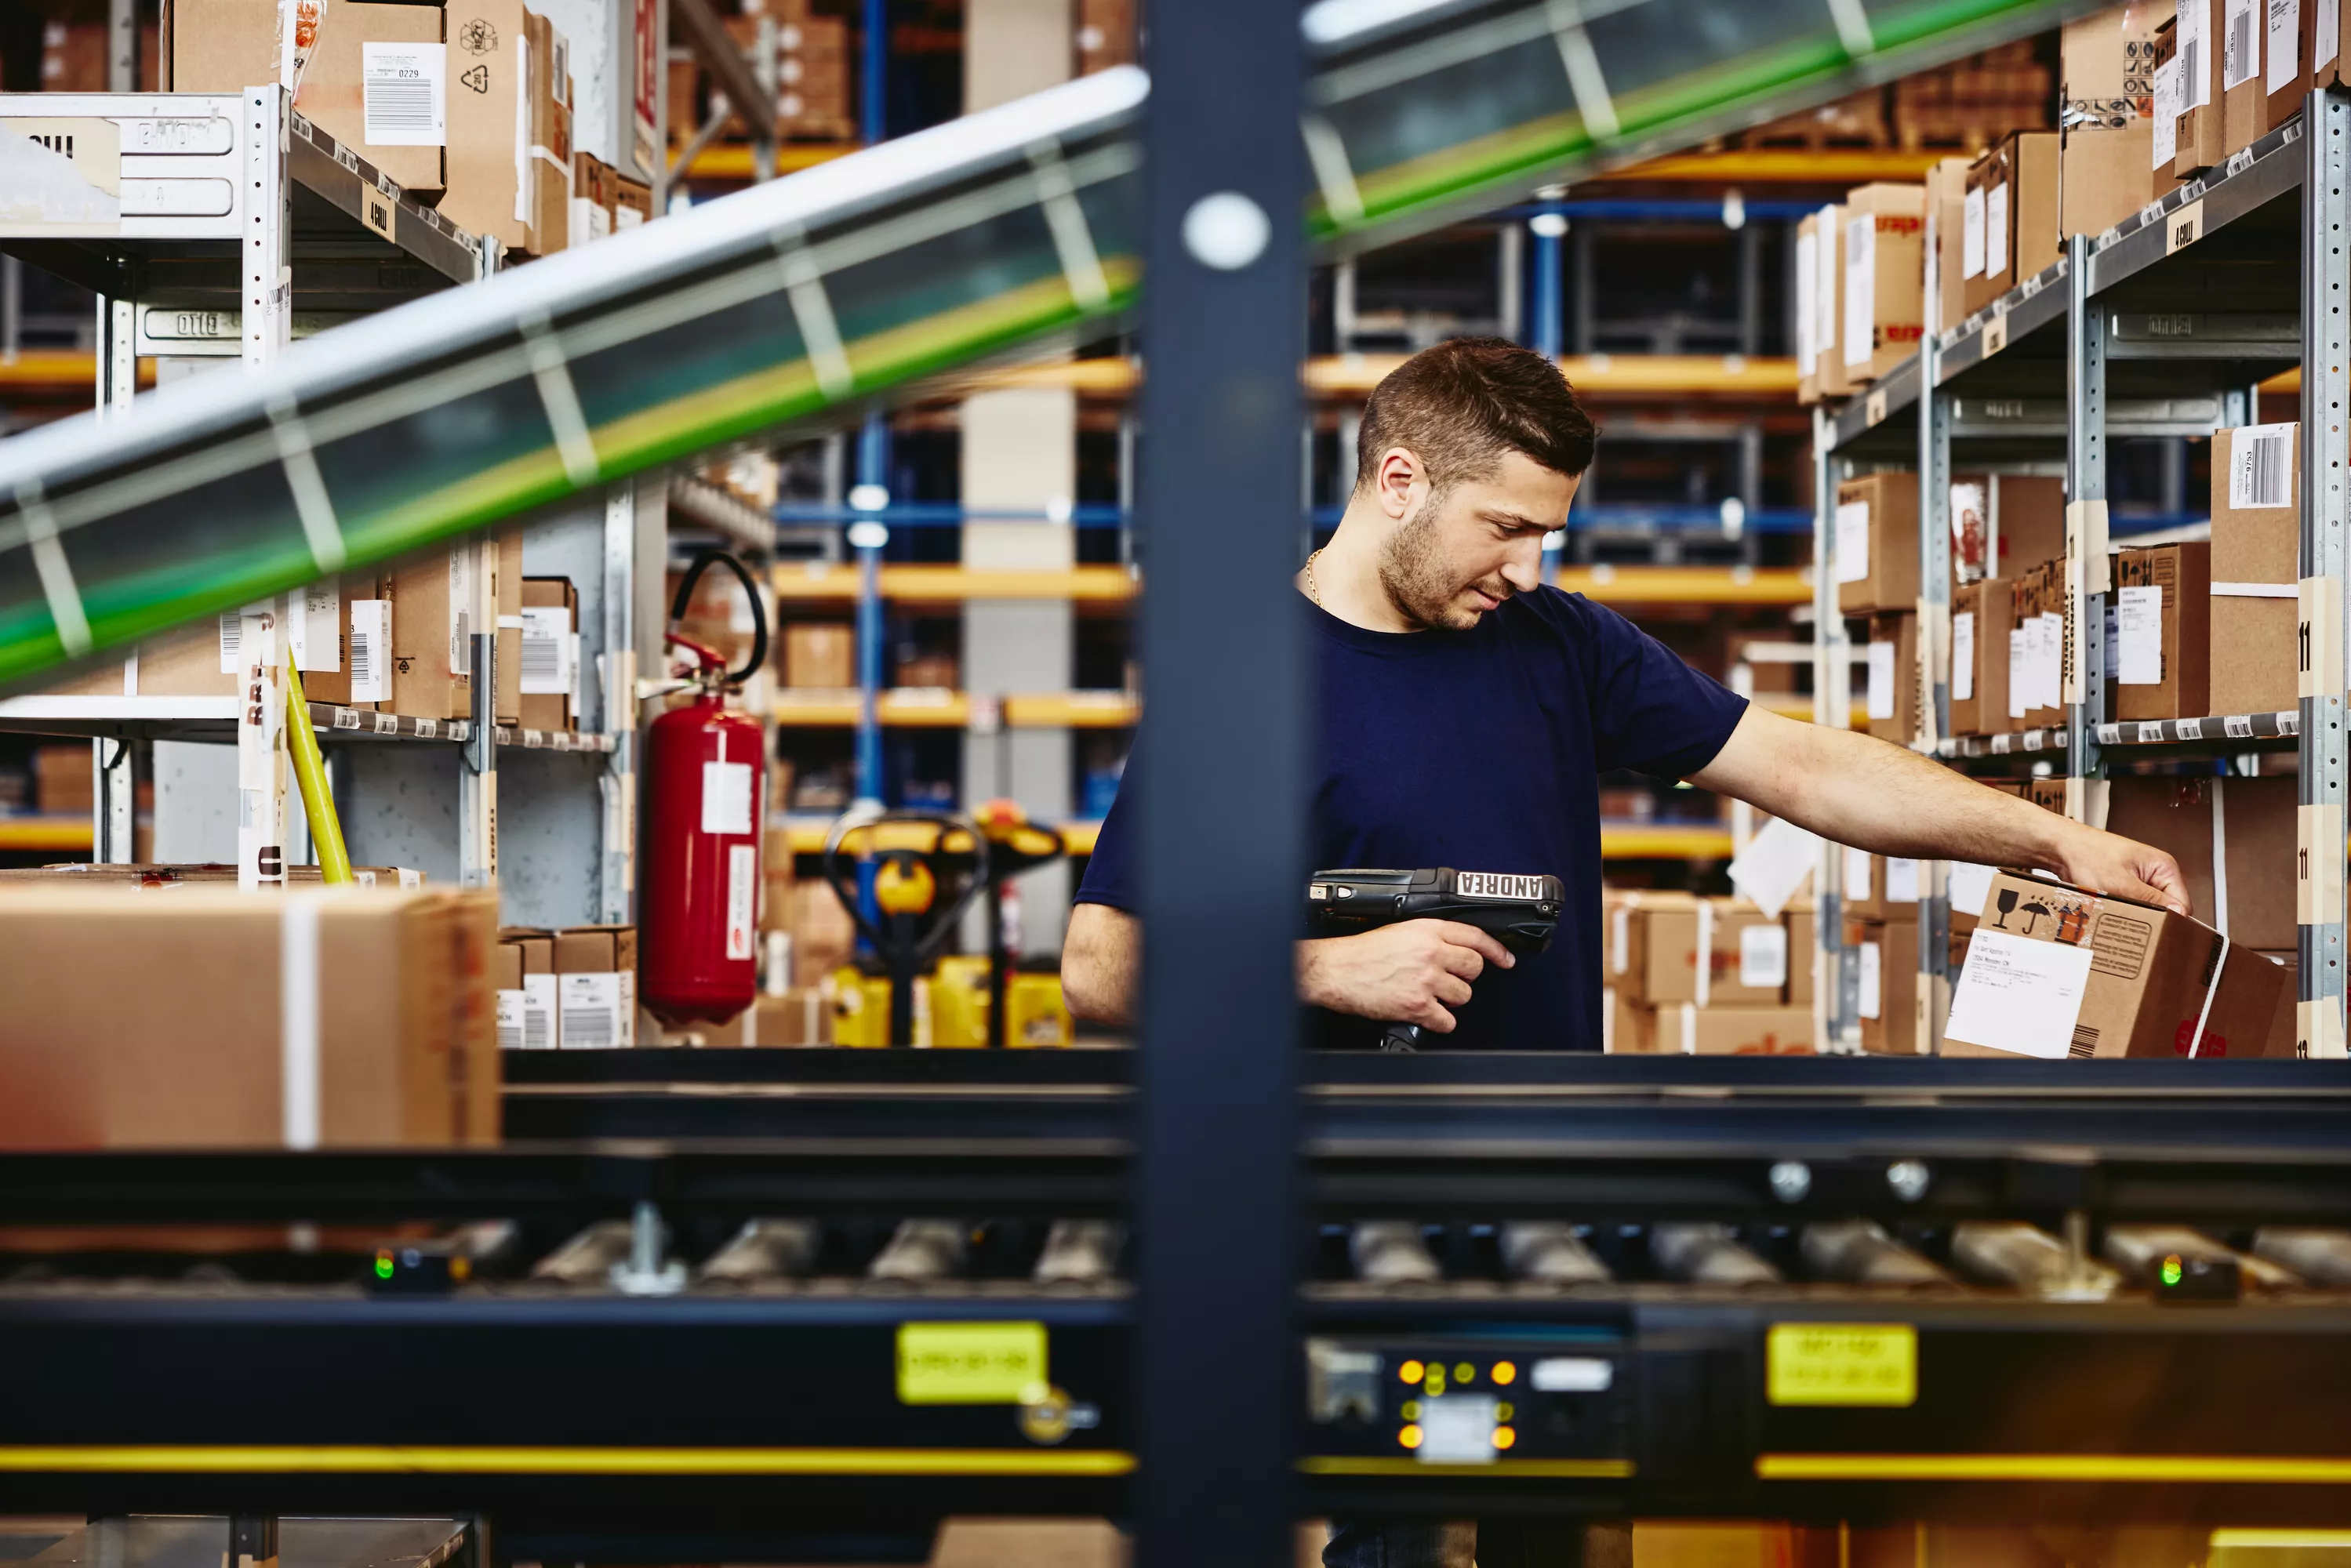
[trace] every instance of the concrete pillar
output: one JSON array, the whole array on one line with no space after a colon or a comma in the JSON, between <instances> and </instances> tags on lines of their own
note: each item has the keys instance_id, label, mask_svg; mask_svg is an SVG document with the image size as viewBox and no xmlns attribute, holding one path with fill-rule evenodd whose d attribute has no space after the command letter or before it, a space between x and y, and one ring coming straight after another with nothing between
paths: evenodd
<instances>
[{"instance_id":1,"label":"concrete pillar","mask_svg":"<svg viewBox=\"0 0 2351 1568\"><path fill-rule=\"evenodd\" d=\"M973 570L1065 570L1074 564L1074 535L1067 520L1076 485L1076 399L1069 390L1027 389L984 393L967 400L962 413L961 497L967 509L1029 514L1026 517L966 521L963 564ZM966 16L966 110L977 111L1057 85L1072 74L1072 0L968 0ZM1073 684L1073 609L1067 599L974 601L966 605L962 681L974 697L1066 690ZM1040 822L1064 822L1073 810L1074 740L1067 729L1002 730L967 736L963 791L968 806L1008 794ZM1071 883L1065 865L1022 878L1022 949L1030 955L1058 952L1065 927ZM977 949L984 936L984 917L976 913L965 928L966 944Z\"/></svg>"}]
</instances>

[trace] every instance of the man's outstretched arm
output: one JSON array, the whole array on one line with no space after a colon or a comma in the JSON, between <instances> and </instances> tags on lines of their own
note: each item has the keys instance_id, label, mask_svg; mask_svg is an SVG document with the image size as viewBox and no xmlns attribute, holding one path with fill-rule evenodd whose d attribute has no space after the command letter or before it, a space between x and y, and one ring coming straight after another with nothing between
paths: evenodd
<instances>
[{"instance_id":1,"label":"man's outstretched arm","mask_svg":"<svg viewBox=\"0 0 2351 1568\"><path fill-rule=\"evenodd\" d=\"M1131 1027L1138 1000L1141 936L1139 918L1119 908L1094 903L1080 903L1072 907L1064 942L1061 974L1065 1002L1073 1017L1114 1027Z\"/></svg>"},{"instance_id":2,"label":"man's outstretched arm","mask_svg":"<svg viewBox=\"0 0 2351 1568\"><path fill-rule=\"evenodd\" d=\"M2046 870L2077 886L2189 913L2186 882L2174 858L2160 850L2078 823L1994 789L1901 747L1861 733L1803 723L1750 706L1716 758L1690 779L1698 787L1736 797L1835 841L1876 853Z\"/></svg>"}]
</instances>

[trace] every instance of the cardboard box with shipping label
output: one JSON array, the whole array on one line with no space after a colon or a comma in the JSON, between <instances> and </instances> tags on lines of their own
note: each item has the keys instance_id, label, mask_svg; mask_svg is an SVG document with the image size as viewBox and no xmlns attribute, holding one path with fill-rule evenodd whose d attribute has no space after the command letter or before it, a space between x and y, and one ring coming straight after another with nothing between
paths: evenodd
<instances>
[{"instance_id":1,"label":"cardboard box with shipping label","mask_svg":"<svg viewBox=\"0 0 2351 1568\"><path fill-rule=\"evenodd\" d=\"M1949 505L1952 535L1953 586L1990 575L2011 579L2023 570L2063 557L2065 549L2064 481L2053 476L1988 473L1956 476L1949 484Z\"/></svg>"},{"instance_id":2,"label":"cardboard box with shipping label","mask_svg":"<svg viewBox=\"0 0 2351 1568\"><path fill-rule=\"evenodd\" d=\"M636 1042L636 931L632 925L595 925L565 929L555 934L552 944L558 1001L557 1044L566 1050L633 1047Z\"/></svg>"},{"instance_id":3,"label":"cardboard box with shipping label","mask_svg":"<svg viewBox=\"0 0 2351 1568\"><path fill-rule=\"evenodd\" d=\"M249 87L272 84L298 87L319 37L325 0L164 0L161 12L162 90L184 93L238 93Z\"/></svg>"},{"instance_id":4,"label":"cardboard box with shipping label","mask_svg":"<svg viewBox=\"0 0 2351 1568\"><path fill-rule=\"evenodd\" d=\"M1918 594L1917 483L1914 475L1888 472L1847 478L1839 485L1834 522L1839 609L1848 615L1914 609Z\"/></svg>"},{"instance_id":5,"label":"cardboard box with shipping label","mask_svg":"<svg viewBox=\"0 0 2351 1568\"><path fill-rule=\"evenodd\" d=\"M573 154L568 40L547 18L535 12L525 15L528 46L528 165L533 255L545 256L564 248L569 232Z\"/></svg>"},{"instance_id":6,"label":"cardboard box with shipping label","mask_svg":"<svg viewBox=\"0 0 2351 1568\"><path fill-rule=\"evenodd\" d=\"M1844 915L1855 919L1882 922L1915 922L1918 917L1923 875L1921 862L1913 858L1874 855L1848 847L1843 849Z\"/></svg>"},{"instance_id":7,"label":"cardboard box with shipping label","mask_svg":"<svg viewBox=\"0 0 2351 1568\"><path fill-rule=\"evenodd\" d=\"M2211 485L2210 712L2225 716L2291 710L2298 702L2299 458L2297 424L2282 423L2214 432Z\"/></svg>"},{"instance_id":8,"label":"cardboard box with shipping label","mask_svg":"<svg viewBox=\"0 0 2351 1568\"><path fill-rule=\"evenodd\" d=\"M1842 255L1844 303L1839 332L1846 378L1856 385L1875 381L1917 351L1924 317L1922 288L1926 192L1922 184L1874 183L1852 190L1843 206L1845 230Z\"/></svg>"},{"instance_id":9,"label":"cardboard box with shipping label","mask_svg":"<svg viewBox=\"0 0 2351 1568\"><path fill-rule=\"evenodd\" d=\"M1628 1002L1646 1006L1696 999L1698 994L1698 953L1701 901L1686 893L1641 893L1620 894L1618 903L1609 911L1604 956L1607 980Z\"/></svg>"},{"instance_id":10,"label":"cardboard box with shipping label","mask_svg":"<svg viewBox=\"0 0 2351 1568\"><path fill-rule=\"evenodd\" d=\"M1893 922L1853 922L1847 926L1848 944L1854 948L1859 973L1857 1005L1863 1050L1875 1054L1917 1054L1919 1049L1916 1022L1920 924L1912 920Z\"/></svg>"},{"instance_id":11,"label":"cardboard box with shipping label","mask_svg":"<svg viewBox=\"0 0 2351 1568\"><path fill-rule=\"evenodd\" d=\"M392 606L392 712L409 717L440 720L468 717L471 711L471 653L473 577L476 553L470 539L427 550L390 570L384 579Z\"/></svg>"},{"instance_id":12,"label":"cardboard box with shipping label","mask_svg":"<svg viewBox=\"0 0 2351 1568\"><path fill-rule=\"evenodd\" d=\"M2296 785L2290 776L2241 779L2119 777L2109 782L2106 830L2166 851L2180 864L2193 914L2238 944L2257 948L2284 948L2297 940L2296 883L2283 873L2294 864L2296 852Z\"/></svg>"},{"instance_id":13,"label":"cardboard box with shipping label","mask_svg":"<svg viewBox=\"0 0 2351 1568\"><path fill-rule=\"evenodd\" d=\"M784 636L784 684L789 688L841 690L857 685L854 669L855 640L853 628L846 623L803 623L787 626Z\"/></svg>"},{"instance_id":14,"label":"cardboard box with shipping label","mask_svg":"<svg viewBox=\"0 0 2351 1568\"><path fill-rule=\"evenodd\" d=\"M559 1044L559 1001L554 954L554 933L529 928L504 928L500 933L501 948L507 954L516 995L500 997L500 1044L507 1049L552 1050Z\"/></svg>"},{"instance_id":15,"label":"cardboard box with shipping label","mask_svg":"<svg viewBox=\"0 0 2351 1568\"><path fill-rule=\"evenodd\" d=\"M564 732L577 727L580 650L577 591L569 580L561 578L526 578L521 580L517 687L519 721L524 728Z\"/></svg>"},{"instance_id":16,"label":"cardboard box with shipping label","mask_svg":"<svg viewBox=\"0 0 2351 1568\"><path fill-rule=\"evenodd\" d=\"M496 653L494 714L496 723L509 727L520 725L520 655L524 623L522 618L523 547L520 528L508 528L496 535L494 570L493 598L496 617Z\"/></svg>"},{"instance_id":17,"label":"cardboard box with shipping label","mask_svg":"<svg viewBox=\"0 0 2351 1568\"><path fill-rule=\"evenodd\" d=\"M1937 262L1937 287L1934 295L1927 299L1926 330L1937 334L1956 329L1966 318L1965 289L1966 190L1970 159L1943 157L1931 167L1926 177L1926 203L1930 231L1928 240Z\"/></svg>"},{"instance_id":18,"label":"cardboard box with shipping label","mask_svg":"<svg viewBox=\"0 0 2351 1568\"><path fill-rule=\"evenodd\" d=\"M2062 252L2059 225L2062 179L2059 140L2056 132L2022 131L2011 134L1980 159L1970 172L1970 203L1980 196L1983 271L1968 280L1967 305L1972 314L2054 263Z\"/></svg>"},{"instance_id":19,"label":"cardboard box with shipping label","mask_svg":"<svg viewBox=\"0 0 2351 1568\"><path fill-rule=\"evenodd\" d=\"M448 141L446 52L444 38L444 12L439 4L378 3L374 0L333 0L324 6L316 42L295 98L296 109L409 193L433 205L444 191L444 150Z\"/></svg>"},{"instance_id":20,"label":"cardboard box with shipping label","mask_svg":"<svg viewBox=\"0 0 2351 1568\"><path fill-rule=\"evenodd\" d=\"M2220 164L2227 155L2223 113L2225 92L2223 82L2222 18L2224 0L2178 0L2174 44L2180 70L2173 174L2183 181Z\"/></svg>"},{"instance_id":21,"label":"cardboard box with shipping label","mask_svg":"<svg viewBox=\"0 0 2351 1568\"><path fill-rule=\"evenodd\" d=\"M1867 648L1865 700L1869 734L1906 746L1921 732L1916 613L1881 613L1871 617Z\"/></svg>"},{"instance_id":22,"label":"cardboard box with shipping label","mask_svg":"<svg viewBox=\"0 0 2351 1568\"><path fill-rule=\"evenodd\" d=\"M2063 562L2045 562L2021 574L2012 587L2008 703L2011 730L2043 727L2064 720L2063 672L2065 634L2065 598Z\"/></svg>"},{"instance_id":23,"label":"cardboard box with shipping label","mask_svg":"<svg viewBox=\"0 0 2351 1568\"><path fill-rule=\"evenodd\" d=\"M1818 248L1814 308L1816 387L1821 399L1834 400L1849 396L1855 388L1846 371L1843 350L1844 272L1844 235L1846 213L1841 205L1833 204L1822 207L1816 216Z\"/></svg>"},{"instance_id":24,"label":"cardboard box with shipping label","mask_svg":"<svg viewBox=\"0 0 2351 1568\"><path fill-rule=\"evenodd\" d=\"M449 136L446 152L446 192L437 210L469 233L496 237L509 252L532 253L528 13L521 0L459 0L446 10Z\"/></svg>"},{"instance_id":25,"label":"cardboard box with shipping label","mask_svg":"<svg viewBox=\"0 0 2351 1568\"><path fill-rule=\"evenodd\" d=\"M1808 213L1798 221L1792 284L1796 308L1795 348L1799 379L1798 400L1801 405L1819 402L1821 396L1817 361L1819 270L1820 261L1819 214Z\"/></svg>"},{"instance_id":26,"label":"cardboard box with shipping label","mask_svg":"<svg viewBox=\"0 0 2351 1568\"><path fill-rule=\"evenodd\" d=\"M2275 964L2192 918L2032 877L2002 873L1994 878L1950 1006L1945 1055L2021 1055L2043 1058L2194 1057L2215 1059L2260 1051L2268 1039L2283 974Z\"/></svg>"},{"instance_id":27,"label":"cardboard box with shipping label","mask_svg":"<svg viewBox=\"0 0 2351 1568\"><path fill-rule=\"evenodd\" d=\"M1703 1005L1709 1007L1779 1006L1785 998L1790 962L1788 930L1782 920L1766 915L1748 899L1715 897L1708 899L1708 979Z\"/></svg>"},{"instance_id":28,"label":"cardboard box with shipping label","mask_svg":"<svg viewBox=\"0 0 2351 1568\"><path fill-rule=\"evenodd\" d=\"M2351 0L2299 0L2300 57L2307 65L2309 89L2331 88L2344 79L2343 58L2344 25L2351 16Z\"/></svg>"},{"instance_id":29,"label":"cardboard box with shipping label","mask_svg":"<svg viewBox=\"0 0 2351 1568\"><path fill-rule=\"evenodd\" d=\"M2009 633L2012 626L2012 585L2006 578L1993 577L1959 587L1953 594L1949 700L1951 726L1955 737L1983 736L2002 733L2008 729Z\"/></svg>"},{"instance_id":30,"label":"cardboard box with shipping label","mask_svg":"<svg viewBox=\"0 0 2351 1568\"><path fill-rule=\"evenodd\" d=\"M2122 550L2116 563L2115 678L2110 684L2115 717L2128 721L2201 716L2210 711L2209 680L2210 582L2210 546L2203 541Z\"/></svg>"}]
</instances>

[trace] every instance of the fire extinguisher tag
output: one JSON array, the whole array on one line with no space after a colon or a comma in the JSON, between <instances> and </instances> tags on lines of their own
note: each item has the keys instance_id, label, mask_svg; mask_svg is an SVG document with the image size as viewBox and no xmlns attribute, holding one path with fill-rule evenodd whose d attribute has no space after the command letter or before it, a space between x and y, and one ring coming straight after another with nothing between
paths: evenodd
<instances>
[{"instance_id":1,"label":"fire extinguisher tag","mask_svg":"<svg viewBox=\"0 0 2351 1568\"><path fill-rule=\"evenodd\" d=\"M706 834L748 834L753 831L752 768L750 764L722 761L705 761L703 766L701 831Z\"/></svg>"},{"instance_id":2,"label":"fire extinguisher tag","mask_svg":"<svg viewBox=\"0 0 2351 1568\"><path fill-rule=\"evenodd\" d=\"M757 844L746 843L730 846L726 936L726 957L729 960L748 960L753 956L755 935L757 889L759 879Z\"/></svg>"}]
</instances>

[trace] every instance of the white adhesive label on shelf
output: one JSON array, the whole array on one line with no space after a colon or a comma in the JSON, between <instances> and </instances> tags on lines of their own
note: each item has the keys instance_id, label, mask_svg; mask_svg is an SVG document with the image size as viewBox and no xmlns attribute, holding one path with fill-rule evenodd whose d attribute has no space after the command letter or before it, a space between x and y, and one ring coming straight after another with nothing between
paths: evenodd
<instances>
[{"instance_id":1,"label":"white adhesive label on shelf","mask_svg":"<svg viewBox=\"0 0 2351 1568\"><path fill-rule=\"evenodd\" d=\"M1952 661L1950 679L1950 697L1957 701L1971 700L1975 694L1975 613L1969 612L1956 614L1952 622Z\"/></svg>"},{"instance_id":2,"label":"white adhesive label on shelf","mask_svg":"<svg viewBox=\"0 0 2351 1568\"><path fill-rule=\"evenodd\" d=\"M1797 237L1795 293L1797 308L1796 349L1800 375L1812 375L1815 369L1816 304L1819 244L1816 233L1802 232Z\"/></svg>"},{"instance_id":3,"label":"white adhesive label on shelf","mask_svg":"<svg viewBox=\"0 0 2351 1568\"><path fill-rule=\"evenodd\" d=\"M1947 892L1949 912L1980 916L1995 871L1992 867L1966 862L1952 862L1949 865Z\"/></svg>"},{"instance_id":4,"label":"white adhesive label on shelf","mask_svg":"<svg viewBox=\"0 0 2351 1568\"><path fill-rule=\"evenodd\" d=\"M467 675L471 669L471 643L473 597L473 547L469 544L452 545L449 553L448 585L449 665L452 675Z\"/></svg>"},{"instance_id":5,"label":"white adhesive label on shelf","mask_svg":"<svg viewBox=\"0 0 2351 1568\"><path fill-rule=\"evenodd\" d=\"M1985 204L1985 275L1997 279L2009 272L2009 225L2010 188L2008 181L1990 187Z\"/></svg>"},{"instance_id":6,"label":"white adhesive label on shelf","mask_svg":"<svg viewBox=\"0 0 2351 1568\"><path fill-rule=\"evenodd\" d=\"M2112 641L2117 645L2115 677L2121 685L2147 685L2162 684L2163 673L2161 637L2163 589L2158 585L2120 588L2117 594L2116 632Z\"/></svg>"},{"instance_id":7,"label":"white adhesive label on shelf","mask_svg":"<svg viewBox=\"0 0 2351 1568\"><path fill-rule=\"evenodd\" d=\"M2068 1057L2094 956L2088 948L2040 941L1980 925L1972 936L1961 977L1953 992L1946 1035L1952 1040L2049 1059Z\"/></svg>"},{"instance_id":8,"label":"white adhesive label on shelf","mask_svg":"<svg viewBox=\"0 0 2351 1568\"><path fill-rule=\"evenodd\" d=\"M559 1044L566 1049L611 1049L623 1045L624 982L633 978L629 974L609 973L565 974L559 977Z\"/></svg>"},{"instance_id":9,"label":"white adhesive label on shelf","mask_svg":"<svg viewBox=\"0 0 2351 1568\"><path fill-rule=\"evenodd\" d=\"M389 654L392 601L384 600L353 601L350 607L351 702L363 704L392 699L392 671Z\"/></svg>"},{"instance_id":10,"label":"white adhesive label on shelf","mask_svg":"<svg viewBox=\"0 0 2351 1568\"><path fill-rule=\"evenodd\" d=\"M2023 718L2030 706L2029 685L2031 678L2031 636L2026 628L2012 628L2009 633L2008 686L2009 695L2008 716L2012 719Z\"/></svg>"},{"instance_id":11,"label":"white adhesive label on shelf","mask_svg":"<svg viewBox=\"0 0 2351 1568\"><path fill-rule=\"evenodd\" d=\"M703 764L701 830L705 834L749 834L752 831L753 769L750 764L715 760Z\"/></svg>"},{"instance_id":12,"label":"white adhesive label on shelf","mask_svg":"<svg viewBox=\"0 0 2351 1568\"><path fill-rule=\"evenodd\" d=\"M2300 18L2297 0L2267 0L2267 19L2265 92L2274 94L2292 87L2300 71L2299 45ZM2335 0L2322 0L2330 5Z\"/></svg>"},{"instance_id":13,"label":"white adhesive label on shelf","mask_svg":"<svg viewBox=\"0 0 2351 1568\"><path fill-rule=\"evenodd\" d=\"M1962 265L1964 280L1983 276L1985 264L1985 193L1980 186L1966 192L1963 206Z\"/></svg>"},{"instance_id":14,"label":"white adhesive label on shelf","mask_svg":"<svg viewBox=\"0 0 2351 1568\"><path fill-rule=\"evenodd\" d=\"M573 685L569 609L560 605L523 608L519 656L519 688L522 695L569 695Z\"/></svg>"},{"instance_id":15,"label":"white adhesive label on shelf","mask_svg":"<svg viewBox=\"0 0 2351 1568\"><path fill-rule=\"evenodd\" d=\"M410 42L361 42L363 140L374 146L443 146L446 145L445 44Z\"/></svg>"},{"instance_id":16,"label":"white adhesive label on shelf","mask_svg":"<svg viewBox=\"0 0 2351 1568\"><path fill-rule=\"evenodd\" d=\"M2257 0L2223 0L2222 85L2224 91L2235 89L2254 78L2259 69L2260 26Z\"/></svg>"},{"instance_id":17,"label":"white adhesive label on shelf","mask_svg":"<svg viewBox=\"0 0 2351 1568\"><path fill-rule=\"evenodd\" d=\"M2176 57L2155 69L2152 79L2153 120L2151 129L2151 171L2164 171L2174 162L2177 152L2177 122L2180 109L2181 62Z\"/></svg>"},{"instance_id":18,"label":"white adhesive label on shelf","mask_svg":"<svg viewBox=\"0 0 2351 1568\"><path fill-rule=\"evenodd\" d=\"M1915 858L1887 857L1886 863L1886 901L1888 904L1917 904L1920 897L1920 862Z\"/></svg>"},{"instance_id":19,"label":"white adhesive label on shelf","mask_svg":"<svg viewBox=\"0 0 2351 1568\"><path fill-rule=\"evenodd\" d=\"M558 1042L558 1016L559 1012L558 977L550 973L524 976L523 1048L536 1050L554 1049Z\"/></svg>"},{"instance_id":20,"label":"white adhesive label on shelf","mask_svg":"<svg viewBox=\"0 0 2351 1568\"><path fill-rule=\"evenodd\" d=\"M1744 988L1775 989L1786 985L1788 967L1788 933L1783 925L1773 924L1743 927L1740 933L1740 983Z\"/></svg>"},{"instance_id":21,"label":"white adhesive label on shelf","mask_svg":"<svg viewBox=\"0 0 2351 1568\"><path fill-rule=\"evenodd\" d=\"M1876 1020L1881 1018L1883 1006L1882 952L1880 943L1864 942L1858 946L1858 1010L1860 1018Z\"/></svg>"},{"instance_id":22,"label":"white adhesive label on shelf","mask_svg":"<svg viewBox=\"0 0 2351 1568\"><path fill-rule=\"evenodd\" d=\"M729 845L725 957L730 960L748 960L753 956L756 934L758 883L758 847L754 842Z\"/></svg>"},{"instance_id":23,"label":"white adhesive label on shelf","mask_svg":"<svg viewBox=\"0 0 2351 1568\"><path fill-rule=\"evenodd\" d=\"M1843 849L1843 895L1848 903L1866 902L1871 897L1873 879L1870 856L1866 852L1848 846Z\"/></svg>"},{"instance_id":24,"label":"white adhesive label on shelf","mask_svg":"<svg viewBox=\"0 0 2351 1568\"><path fill-rule=\"evenodd\" d=\"M1850 220L1845 226L1844 264L1844 359L1847 367L1868 364L1875 348L1875 214L1864 214Z\"/></svg>"},{"instance_id":25,"label":"white adhesive label on shelf","mask_svg":"<svg viewBox=\"0 0 2351 1568\"><path fill-rule=\"evenodd\" d=\"M1889 643L1871 643L1867 647L1866 711L1868 718L1875 720L1894 718L1896 710L1895 668L1896 645Z\"/></svg>"},{"instance_id":26,"label":"white adhesive label on shelf","mask_svg":"<svg viewBox=\"0 0 2351 1568\"><path fill-rule=\"evenodd\" d=\"M2228 497L2231 509L2285 507L2291 501L2290 466L2294 426L2292 423L2240 427L2229 433Z\"/></svg>"},{"instance_id":27,"label":"white adhesive label on shelf","mask_svg":"<svg viewBox=\"0 0 2351 1568\"><path fill-rule=\"evenodd\" d=\"M503 1050L525 1049L525 1024L527 995L523 990L500 988L496 993L496 1034L498 1047Z\"/></svg>"},{"instance_id":28,"label":"white adhesive label on shelf","mask_svg":"<svg viewBox=\"0 0 2351 1568\"><path fill-rule=\"evenodd\" d=\"M1835 513L1836 577L1839 583L1863 581L1869 576L1870 505L1865 500L1838 503Z\"/></svg>"},{"instance_id":29,"label":"white adhesive label on shelf","mask_svg":"<svg viewBox=\"0 0 2351 1568\"><path fill-rule=\"evenodd\" d=\"M2181 64L2182 111L2209 106L2210 99L2210 79L2208 28L2210 7L2203 0L2179 0L2176 6L2176 56Z\"/></svg>"}]
</instances>

